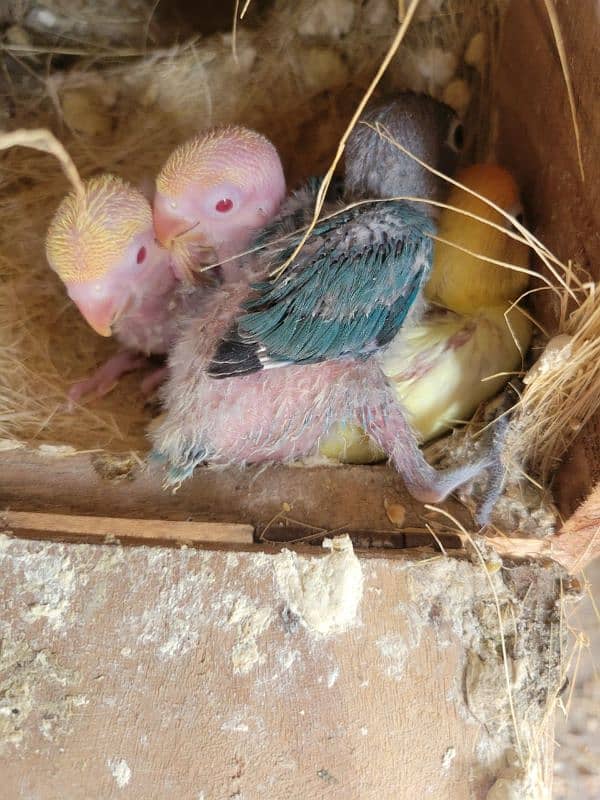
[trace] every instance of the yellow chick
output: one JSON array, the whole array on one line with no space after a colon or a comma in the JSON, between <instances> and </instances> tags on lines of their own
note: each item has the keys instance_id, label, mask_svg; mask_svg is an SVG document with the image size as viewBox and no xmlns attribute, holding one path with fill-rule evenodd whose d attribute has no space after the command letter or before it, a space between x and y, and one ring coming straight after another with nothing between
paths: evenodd
<instances>
[{"instance_id":1,"label":"yellow chick","mask_svg":"<svg viewBox=\"0 0 600 800\"><path fill-rule=\"evenodd\" d=\"M520 309L510 305L528 288L528 274L491 263L441 241L436 241L433 268L424 294L433 305L415 326L405 326L383 354L383 370L396 389L399 402L403 405L417 434L424 443L471 417L479 404L497 394L508 380L507 374L519 369L530 342L532 330L531 323ZM529 263L529 248L494 228L455 211L444 209L439 218L438 237L473 252L526 269ZM458 182L486 197L512 216L520 220L522 212L518 188L510 173L497 165L479 164L465 169L457 176ZM371 463L385 457L356 425L335 424L320 445L321 455L348 463ZM448 204L509 229L510 222L487 204L460 188L454 188L448 199Z\"/></svg>"}]
</instances>

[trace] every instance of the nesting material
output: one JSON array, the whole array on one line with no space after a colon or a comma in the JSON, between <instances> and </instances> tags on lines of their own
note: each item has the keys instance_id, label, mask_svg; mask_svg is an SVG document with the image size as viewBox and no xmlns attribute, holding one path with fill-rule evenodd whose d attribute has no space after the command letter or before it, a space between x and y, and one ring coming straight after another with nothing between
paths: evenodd
<instances>
[{"instance_id":1,"label":"nesting material","mask_svg":"<svg viewBox=\"0 0 600 800\"><path fill-rule=\"evenodd\" d=\"M508 438L507 463L510 467L524 470L543 483L548 481L578 434L600 407L598 384L600 380L600 306L598 302L599 285L583 281L569 264L565 271L568 290L559 291L560 309L558 333L548 341L538 360L524 378L524 389L515 411Z\"/></svg>"},{"instance_id":2,"label":"nesting material","mask_svg":"<svg viewBox=\"0 0 600 800\"><path fill-rule=\"evenodd\" d=\"M220 33L173 48L116 61L80 62L69 71L40 72L35 82L25 70L10 90L11 127L50 127L65 144L83 178L110 170L139 185L149 183L174 145L203 127L235 121L258 129L269 136L280 150L290 186L312 174L322 174L330 163L340 137L387 50L397 22L398 5L390 0L372 0L364 6L345 0L300 3L277 2L259 24L237 26L236 36ZM3 220L0 244L0 433L6 448L14 442L68 446L77 450L146 451L145 429L152 416L138 390L138 376L126 377L109 396L69 414L64 410L67 388L114 352L116 345L95 335L84 322L44 260L44 236L51 216L69 187L54 159L20 147L1 153L0 209ZM423 4L422 15L411 24L400 50L383 78L380 93L409 87L442 97L448 81L465 80L473 92L468 117L478 135L469 142L469 159L480 158L488 149L488 130L477 122L490 116L480 102L482 84L489 79L468 67L463 59L467 45L479 31L493 44L502 2L490 0L468 4L446 0ZM13 21L28 30L26 19Z\"/></svg>"},{"instance_id":3,"label":"nesting material","mask_svg":"<svg viewBox=\"0 0 600 800\"><path fill-rule=\"evenodd\" d=\"M345 0L329 0L317 6L305 0L292 6L278 1L256 27L237 26L235 34L221 34L119 63L95 61L94 68L80 66L13 87L14 125L45 125L59 134L83 177L111 170L140 186L147 186L173 146L202 127L236 121L264 131L280 149L290 186L328 169L342 133L390 45L390 33L398 22L398 6L390 0L372 0L363 7ZM44 236L51 215L69 187L52 158L16 147L0 156L3 169L0 205L5 223L0 238L0 444L3 449L29 444L63 455L78 451L145 451L153 411L145 406L136 374L123 379L110 395L69 414L64 407L67 388L114 352L116 344L96 337L70 302L44 258ZM519 224L517 232L550 267L547 287L557 299L560 310L559 331L570 337L570 359L546 357L528 377L508 434L507 468L513 476L527 475L541 484L547 482L559 460L598 405L594 388L598 326L594 284L587 283L571 265L564 266ZM444 100L466 115L467 129L476 132L468 143L466 161L481 160L491 149L488 99L492 88L492 65L503 0L464 4L451 0L422 4L374 96L408 88L426 91ZM532 519L550 533L554 508L537 489L523 490L517 480L505 497L503 514L512 526Z\"/></svg>"}]
</instances>

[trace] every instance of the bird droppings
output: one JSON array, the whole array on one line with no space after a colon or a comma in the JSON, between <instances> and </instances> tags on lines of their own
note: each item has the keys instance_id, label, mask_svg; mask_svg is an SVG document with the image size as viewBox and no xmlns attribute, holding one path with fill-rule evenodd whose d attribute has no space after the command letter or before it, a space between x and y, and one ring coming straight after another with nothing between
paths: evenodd
<instances>
[{"instance_id":1,"label":"bird droppings","mask_svg":"<svg viewBox=\"0 0 600 800\"><path fill-rule=\"evenodd\" d=\"M481 788L482 798L499 776L506 780L516 742L507 702L498 613L505 642L512 697L524 747L535 746L538 725L559 675L560 628L555 608L558 584L552 570L527 566L498 569L492 573L466 560L446 558L394 561L364 560L364 573L347 537L332 541L324 556L307 557L285 551L276 555L215 552L39 543L7 538L0 541L0 556L9 591L9 605L0 616L0 744L29 754L34 747L57 758L58 747L76 748L71 729L79 736L96 717L117 728L146 708L135 725L147 738L137 749L101 752L104 773L110 759L112 782L127 775L123 761L135 776L139 747L147 757L170 730L197 724L199 709L204 709L215 725L207 735L253 748L256 735L265 743L285 721L274 723L272 714L285 705L303 748L316 727L315 696L323 708L330 690L347 705L349 687L363 698L360 712L333 725L327 735L352 737L378 745L381 730L369 711L376 686L384 679L390 693L401 692L426 651L440 658L458 658L454 681L444 687L439 703L454 707L468 737L473 729L473 785ZM440 782L464 773L461 745L455 744L456 758L446 742L437 755ZM40 592L41 567L51 565L44 591L61 615L32 618L26 604ZM89 632L99 625L104 641L100 663ZM165 675L147 710L150 674ZM382 573L398 586L399 597L382 590ZM359 664L343 654L346 635L350 640L350 653L360 653ZM219 691L224 681L235 694L224 700ZM65 603L64 571L73 573ZM327 770L344 786L338 771ZM85 690L75 662L85 675Z\"/></svg>"},{"instance_id":2,"label":"bird droppings","mask_svg":"<svg viewBox=\"0 0 600 800\"><path fill-rule=\"evenodd\" d=\"M301 656L299 650L286 650L278 653L278 659L281 666L284 671L289 670L296 661L300 659Z\"/></svg>"},{"instance_id":3,"label":"bird droppings","mask_svg":"<svg viewBox=\"0 0 600 800\"><path fill-rule=\"evenodd\" d=\"M139 468L139 460L132 455L126 454L97 453L92 455L91 460L92 465L96 473L103 479L111 481L130 480L134 480L136 468Z\"/></svg>"},{"instance_id":4,"label":"bird droppings","mask_svg":"<svg viewBox=\"0 0 600 800\"><path fill-rule=\"evenodd\" d=\"M409 647L404 637L398 634L393 634L380 638L376 643L382 657L387 665L385 671L387 675L398 680L402 679L404 672L404 668L409 652Z\"/></svg>"},{"instance_id":5,"label":"bird droppings","mask_svg":"<svg viewBox=\"0 0 600 800\"><path fill-rule=\"evenodd\" d=\"M4 545L0 548L0 569L3 571L9 567L18 571L26 594L24 608L20 606L24 618L31 623L39 620L47 623L57 631L64 626L64 619L69 610L75 587L75 571L74 566L67 552L57 544L34 544L35 554L25 553L17 554L18 550L10 545L10 540L3 538ZM15 600L11 597L9 604L16 606Z\"/></svg>"},{"instance_id":6,"label":"bird droppings","mask_svg":"<svg viewBox=\"0 0 600 800\"><path fill-rule=\"evenodd\" d=\"M332 688L337 681L339 677L340 671L338 666L331 670L327 677L326 684L328 688Z\"/></svg>"},{"instance_id":7,"label":"bird droppings","mask_svg":"<svg viewBox=\"0 0 600 800\"><path fill-rule=\"evenodd\" d=\"M265 606L259 609L247 597L242 596L236 602L227 621L228 625L235 626L237 631L237 640L231 652L232 665L235 673L248 674L256 664L263 663L266 657L258 650L258 637L268 629L273 620L272 608Z\"/></svg>"},{"instance_id":8,"label":"bird droppings","mask_svg":"<svg viewBox=\"0 0 600 800\"><path fill-rule=\"evenodd\" d=\"M301 622L299 615L291 611L290 607L286 606L281 611L282 622L285 632L291 635L296 634L300 627Z\"/></svg>"},{"instance_id":9,"label":"bird droppings","mask_svg":"<svg viewBox=\"0 0 600 800\"><path fill-rule=\"evenodd\" d=\"M340 781L326 769L319 769L317 772L318 777L325 782L329 784L336 784Z\"/></svg>"},{"instance_id":10,"label":"bird droppings","mask_svg":"<svg viewBox=\"0 0 600 800\"><path fill-rule=\"evenodd\" d=\"M451 746L445 752L442 759L442 770L445 772L449 771L456 756L456 748Z\"/></svg>"},{"instance_id":11,"label":"bird droppings","mask_svg":"<svg viewBox=\"0 0 600 800\"><path fill-rule=\"evenodd\" d=\"M107 765L117 785L120 789L124 788L130 782L132 773L131 769L124 759L112 758L114 759L108 759Z\"/></svg>"},{"instance_id":12,"label":"bird droppings","mask_svg":"<svg viewBox=\"0 0 600 800\"><path fill-rule=\"evenodd\" d=\"M62 666L50 651L33 649L25 640L16 641L10 638L9 626L3 623L0 629L0 754L4 753L9 745L19 747L26 742L26 736L32 736L36 728L45 739L52 742L62 738L70 729L70 719L74 708L86 704L87 698L72 693L70 687L78 683L80 677L77 673Z\"/></svg>"},{"instance_id":13,"label":"bird droppings","mask_svg":"<svg viewBox=\"0 0 600 800\"><path fill-rule=\"evenodd\" d=\"M547 708L562 683L561 655L565 647L565 633L560 621L558 568L541 569L525 565L490 572L463 560L442 557L426 562L404 564L395 568L407 572L410 603L399 603L395 610L400 620L393 625L394 632L380 637L375 643L382 657L384 674L396 680L405 678L413 651L421 645L426 634L433 634L438 648L449 646L452 634L464 645L463 678L449 693L448 698L466 723L476 724L480 730L476 750L479 772L474 767L474 776L485 783L485 776L503 777L491 798L501 800L533 796L523 792L523 785L533 785L533 776L506 772L514 767L515 747L519 742L526 758L531 747L533 769L539 769L539 730L546 720ZM442 769L447 772L454 758L451 746L442 756ZM517 724L516 735L511 710L511 700ZM506 678L507 673L510 683L510 702ZM517 794L501 794L510 790ZM507 660L503 656L503 641Z\"/></svg>"},{"instance_id":14,"label":"bird droppings","mask_svg":"<svg viewBox=\"0 0 600 800\"><path fill-rule=\"evenodd\" d=\"M297 615L303 625L310 631L324 636L345 631L355 624L363 592L363 577L360 562L354 553L350 537L345 535L323 540L323 547L331 551L329 555L318 558L305 558L285 549L275 558L274 567L279 591L291 613Z\"/></svg>"},{"instance_id":15,"label":"bird droppings","mask_svg":"<svg viewBox=\"0 0 600 800\"><path fill-rule=\"evenodd\" d=\"M402 627L402 633L387 634L376 641L376 645L382 657L383 661L385 674L399 681L403 678L407 660L412 650L420 645L422 629L427 622L427 617L422 617L419 609L415 610L408 604L399 604L396 608L396 613L400 615L401 619L399 623Z\"/></svg>"},{"instance_id":16,"label":"bird droppings","mask_svg":"<svg viewBox=\"0 0 600 800\"><path fill-rule=\"evenodd\" d=\"M238 717L233 719L225 722L221 727L221 731L228 731L240 733L246 733L250 731L248 724L244 722L240 721Z\"/></svg>"},{"instance_id":17,"label":"bird droppings","mask_svg":"<svg viewBox=\"0 0 600 800\"><path fill-rule=\"evenodd\" d=\"M143 611L141 621L142 632L139 636L139 643L144 645L151 644L155 646L158 658L167 659L182 655L196 648L199 640L200 628L203 618L209 614L207 595L202 591L214 583L215 577L210 567L211 553L203 554L203 559L198 559L192 551L180 550L182 558L181 573L178 565L170 556L169 551L156 549L148 552L148 568L158 570L164 577L164 581L153 603L149 598L148 607ZM185 565L193 562L198 567L197 571L186 571ZM133 617L128 623L134 630L138 628L138 621Z\"/></svg>"}]
</instances>

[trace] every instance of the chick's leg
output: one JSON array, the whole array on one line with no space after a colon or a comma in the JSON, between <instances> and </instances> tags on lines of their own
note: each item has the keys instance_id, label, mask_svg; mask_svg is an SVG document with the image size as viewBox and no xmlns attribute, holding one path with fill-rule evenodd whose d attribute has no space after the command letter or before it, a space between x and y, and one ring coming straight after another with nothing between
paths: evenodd
<instances>
[{"instance_id":1,"label":"chick's leg","mask_svg":"<svg viewBox=\"0 0 600 800\"><path fill-rule=\"evenodd\" d=\"M380 414L366 414L364 422L366 430L377 443L387 454L402 477L409 492L417 499L423 502L437 503L443 500L458 487L474 478L483 470L497 463L497 456L491 448L484 456L464 465L443 470L436 470L426 460L418 445L418 441L401 408L397 405L390 405Z\"/></svg>"},{"instance_id":2,"label":"chick's leg","mask_svg":"<svg viewBox=\"0 0 600 800\"><path fill-rule=\"evenodd\" d=\"M109 393L116 385L121 376L127 373L144 367L149 362L147 358L133 351L124 350L117 353L96 370L91 376L76 383L69 389L68 396L67 409L71 411L75 404L100 398Z\"/></svg>"},{"instance_id":3,"label":"chick's leg","mask_svg":"<svg viewBox=\"0 0 600 800\"><path fill-rule=\"evenodd\" d=\"M164 366L154 370L141 381L140 388L143 395L148 396L154 393L155 390L166 380L168 373L168 367Z\"/></svg>"}]
</instances>

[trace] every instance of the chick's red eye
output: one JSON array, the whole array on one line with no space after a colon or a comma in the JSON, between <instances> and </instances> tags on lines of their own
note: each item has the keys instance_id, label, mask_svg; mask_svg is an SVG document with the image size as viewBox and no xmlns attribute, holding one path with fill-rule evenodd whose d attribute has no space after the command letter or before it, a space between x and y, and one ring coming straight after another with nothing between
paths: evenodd
<instances>
[{"instance_id":1,"label":"chick's red eye","mask_svg":"<svg viewBox=\"0 0 600 800\"><path fill-rule=\"evenodd\" d=\"M138 264L140 264L145 260L146 256L146 248L142 246L139 250L137 254L136 260Z\"/></svg>"},{"instance_id":2,"label":"chick's red eye","mask_svg":"<svg viewBox=\"0 0 600 800\"><path fill-rule=\"evenodd\" d=\"M231 210L233 206L233 201L229 198L225 198L218 201L215 206L216 211L223 213L227 212Z\"/></svg>"}]
</instances>

